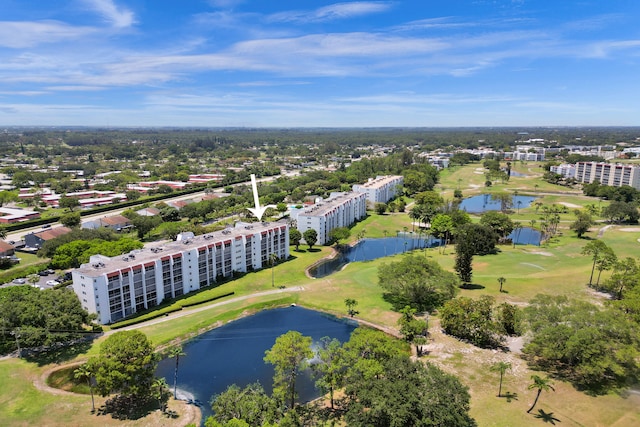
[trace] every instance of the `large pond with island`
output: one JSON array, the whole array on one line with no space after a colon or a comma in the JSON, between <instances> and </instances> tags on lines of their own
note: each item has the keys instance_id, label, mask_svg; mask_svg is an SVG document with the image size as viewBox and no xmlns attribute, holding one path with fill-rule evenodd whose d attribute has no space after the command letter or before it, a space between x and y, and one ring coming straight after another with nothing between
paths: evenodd
<instances>
[{"instance_id":1,"label":"large pond with island","mask_svg":"<svg viewBox=\"0 0 640 427\"><path fill-rule=\"evenodd\" d=\"M357 327L357 323L349 319L339 319L333 316L307 309L293 306L262 311L248 317L242 318L202 334L184 345L186 356L180 357L178 376L178 397L198 404L202 409L203 421L212 414L209 402L213 395L224 392L228 386L234 383L241 387L259 381L267 392L271 393L272 380L274 372L273 366L265 363L263 359L265 352L273 346L277 337L291 330L295 330L306 336L311 336L315 344L326 336L345 342L349 340L351 332ZM301 402L309 401L320 396L320 391L315 388L314 381L309 372L305 371L298 379L296 388ZM169 358L160 362L157 371L158 376L164 377L173 390L175 359Z\"/></svg>"}]
</instances>

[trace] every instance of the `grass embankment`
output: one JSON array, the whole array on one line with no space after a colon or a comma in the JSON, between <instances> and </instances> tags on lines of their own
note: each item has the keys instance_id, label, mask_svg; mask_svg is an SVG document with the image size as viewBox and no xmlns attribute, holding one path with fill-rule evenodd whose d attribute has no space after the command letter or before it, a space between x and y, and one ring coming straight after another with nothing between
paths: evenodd
<instances>
[{"instance_id":1,"label":"grass embankment","mask_svg":"<svg viewBox=\"0 0 640 427\"><path fill-rule=\"evenodd\" d=\"M536 392L527 388L533 373L516 354L480 349L460 342L439 332L437 316L430 316L432 338L430 354L424 358L455 374L470 388L472 414L481 426L528 426L553 422L565 426L622 426L640 425L639 396L622 397L615 395L592 397L576 390L568 383L555 381L556 392L543 393L535 413L526 414ZM303 273L306 268L331 252L330 247L312 251L301 245L301 252L292 251L292 260L258 272L254 272L206 292L235 292L234 296L213 302L210 308L194 307L172 314L164 321L139 327L157 345L167 344L179 338L187 338L216 325L271 305L286 305L294 303L339 314L345 314L344 298L355 298L358 302L358 317L388 327L395 327L398 316L384 299L377 283L377 268L381 263L391 262L394 258L349 264L344 270L320 279L310 279ZM475 297L485 294L523 305L538 293L569 296L590 300L598 299L585 285L590 274L591 260L579 253L589 239L577 239L567 228L573 216L570 210L561 216L560 230L563 234L540 247L528 246L501 246L500 254L474 258L474 289L462 289L461 295ZM5 360L0 363L0 417L5 425L90 425L98 422L96 417L88 415L90 397L69 395L55 396L34 389L33 382L47 367L39 368L23 361ZM577 194L554 195L566 190L537 179L512 177L502 190L544 191L543 204L564 202L579 205L597 202ZM352 228L352 237L366 229L365 237L384 237L384 229L390 236L406 227L411 231L411 221L407 214L373 215ZM443 173L443 184L449 193L457 186L459 177L464 195L484 191L484 175L476 173L480 164L475 164ZM640 248L639 233L617 226L608 229L601 238L620 256L635 256ZM505 374L503 393L511 392L511 399L496 398L498 375L488 370L489 366L497 360L509 360L515 368ZM452 270L455 250L452 246L445 250L429 249L419 253L439 262L444 268ZM272 276L276 287L304 286L303 292L286 292L260 296L255 293L274 290ZM512 215L515 220L540 219L532 206ZM506 277L505 293L499 293L497 277ZM535 165L513 164L516 170L522 166L541 173ZM602 224L593 228L586 238L595 238ZM81 358L96 353L99 347L99 341ZM247 299L222 304L239 296ZM111 417L100 417L99 421L112 422ZM192 297L204 298L205 292ZM178 420L171 425L185 425Z\"/></svg>"}]
</instances>

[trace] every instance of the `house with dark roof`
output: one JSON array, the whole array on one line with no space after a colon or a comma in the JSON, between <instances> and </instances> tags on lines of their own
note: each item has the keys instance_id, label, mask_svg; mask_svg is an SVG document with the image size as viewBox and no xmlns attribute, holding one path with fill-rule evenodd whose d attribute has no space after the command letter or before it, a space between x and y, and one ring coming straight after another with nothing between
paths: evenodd
<instances>
[{"instance_id":1,"label":"house with dark roof","mask_svg":"<svg viewBox=\"0 0 640 427\"><path fill-rule=\"evenodd\" d=\"M66 227L58 227L35 233L30 233L24 236L25 244L26 247L35 248L39 248L47 241L68 233L71 232L71 229Z\"/></svg>"}]
</instances>

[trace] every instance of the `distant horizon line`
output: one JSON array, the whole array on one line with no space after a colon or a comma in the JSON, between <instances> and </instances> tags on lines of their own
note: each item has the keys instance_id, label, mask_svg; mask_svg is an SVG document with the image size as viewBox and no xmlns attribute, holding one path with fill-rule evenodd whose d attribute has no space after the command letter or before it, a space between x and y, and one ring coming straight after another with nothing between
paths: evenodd
<instances>
[{"instance_id":1,"label":"distant horizon line","mask_svg":"<svg viewBox=\"0 0 640 427\"><path fill-rule=\"evenodd\" d=\"M257 130L370 130L426 129L433 130L462 129L636 129L640 129L640 124L638 125L528 125L514 125L458 126L193 126L149 125L132 126L122 125L21 125L0 125L0 129L4 130L9 129L100 129L113 130L128 129L158 129L171 130L175 129L182 130Z\"/></svg>"}]
</instances>

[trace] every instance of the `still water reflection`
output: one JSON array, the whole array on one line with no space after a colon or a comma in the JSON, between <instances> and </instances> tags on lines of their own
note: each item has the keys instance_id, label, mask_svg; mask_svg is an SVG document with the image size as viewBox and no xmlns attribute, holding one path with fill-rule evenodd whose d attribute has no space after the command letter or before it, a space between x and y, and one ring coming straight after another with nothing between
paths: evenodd
<instances>
[{"instance_id":1,"label":"still water reflection","mask_svg":"<svg viewBox=\"0 0 640 427\"><path fill-rule=\"evenodd\" d=\"M277 337L291 330L296 330L306 336L311 336L316 343L325 335L346 342L357 325L354 321L340 319L318 312L298 307L288 307L263 311L249 317L243 318L203 334L186 344L183 348L188 355L180 357L178 379L178 391L182 398L199 399L202 403L203 420L211 414L209 402L212 395L223 392L230 385L234 383L242 387L258 380L269 394L271 392L272 379L274 371L272 365L267 365L263 360L265 351L273 346ZM308 401L321 395L315 388L310 374L306 372L298 381L297 387L300 401ZM157 375L165 378L173 391L175 359L164 359L158 366Z\"/></svg>"}]
</instances>

